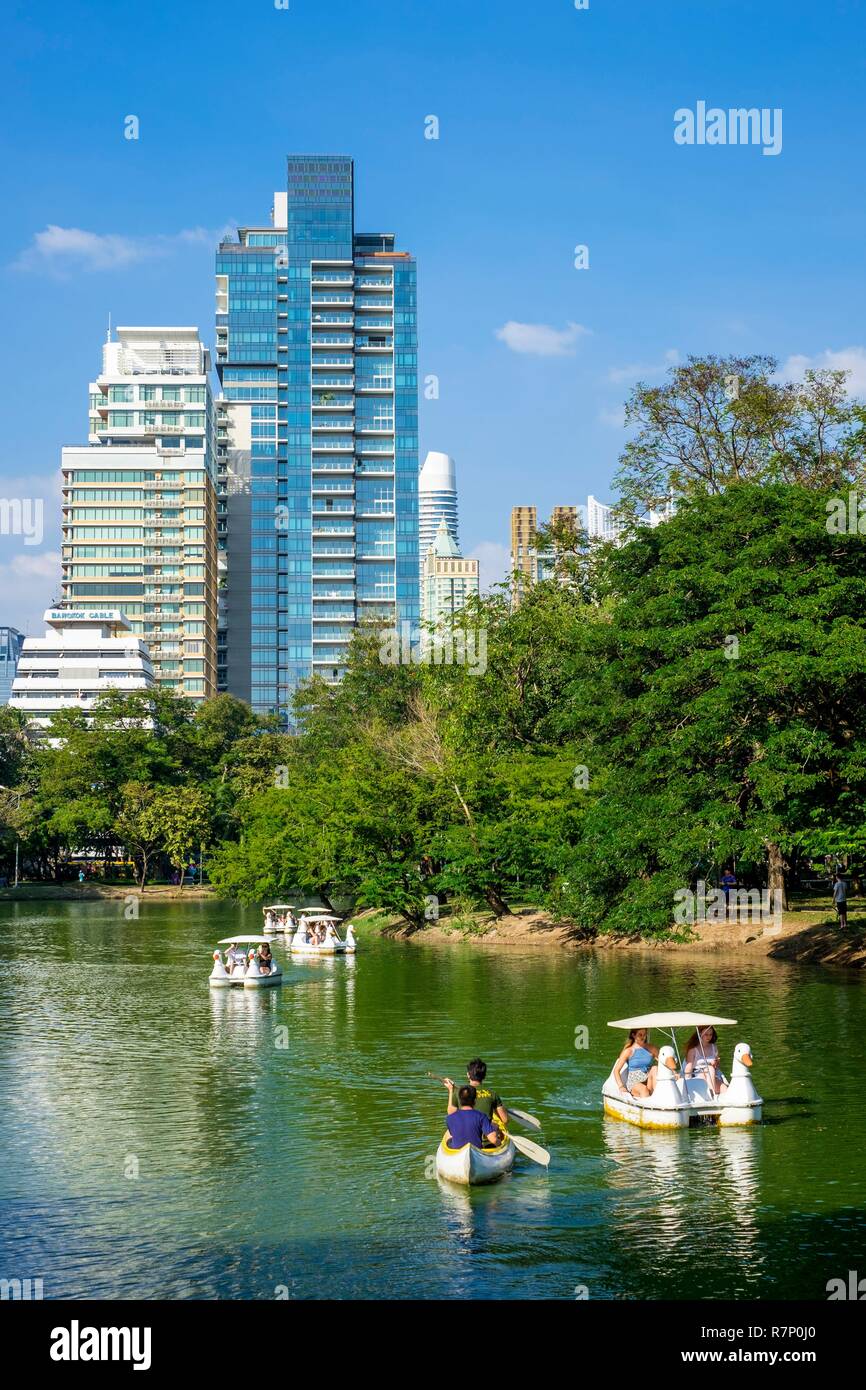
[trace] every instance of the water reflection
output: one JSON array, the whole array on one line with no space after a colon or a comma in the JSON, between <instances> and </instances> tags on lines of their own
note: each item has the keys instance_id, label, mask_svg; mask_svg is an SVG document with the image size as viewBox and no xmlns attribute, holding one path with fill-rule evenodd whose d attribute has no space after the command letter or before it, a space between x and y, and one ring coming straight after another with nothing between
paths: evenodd
<instances>
[{"instance_id":1,"label":"water reflection","mask_svg":"<svg viewBox=\"0 0 866 1390\"><path fill-rule=\"evenodd\" d=\"M737 1128L715 1126L673 1131L647 1130L604 1116L603 1127L605 1147L610 1163L606 1183L621 1198L611 1204L611 1220L624 1244L658 1258L670 1271L683 1264L685 1278L694 1281L695 1297L704 1284L698 1269L709 1261L734 1259L744 1270L753 1271L758 1263L758 1209L762 1139L760 1126Z\"/></svg>"}]
</instances>

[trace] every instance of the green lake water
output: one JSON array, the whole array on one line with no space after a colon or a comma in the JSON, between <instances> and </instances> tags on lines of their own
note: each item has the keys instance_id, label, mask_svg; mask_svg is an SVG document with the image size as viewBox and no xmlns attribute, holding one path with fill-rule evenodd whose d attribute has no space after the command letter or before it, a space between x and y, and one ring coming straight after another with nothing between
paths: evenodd
<instances>
[{"instance_id":1,"label":"green lake water","mask_svg":"<svg viewBox=\"0 0 866 1390\"><path fill-rule=\"evenodd\" d=\"M825 1298L827 1280L866 1270L866 1110L861 1099L866 991L859 975L789 965L625 952L567 953L363 940L356 959L293 960L276 944L287 975L283 989L209 991L210 951L233 930L260 931L261 913L210 903L143 905L139 921L124 921L121 901L0 905L0 1081L3 1095L0 1277L43 1278L45 1298L160 1298L432 1298ZM603 1117L599 1090L622 1041L606 1020L653 1009L689 1007L738 1018L719 1038L726 1071L736 1040L751 1043L766 1122L752 1129L646 1133ZM541 1116L552 1163L548 1173L521 1159L512 1174L490 1188L453 1189L436 1180L432 1159L444 1126L445 1090L424 1078L426 1070L458 1076L479 1051L505 1100ZM575 1048L575 1029L588 1028L588 1049Z\"/></svg>"}]
</instances>

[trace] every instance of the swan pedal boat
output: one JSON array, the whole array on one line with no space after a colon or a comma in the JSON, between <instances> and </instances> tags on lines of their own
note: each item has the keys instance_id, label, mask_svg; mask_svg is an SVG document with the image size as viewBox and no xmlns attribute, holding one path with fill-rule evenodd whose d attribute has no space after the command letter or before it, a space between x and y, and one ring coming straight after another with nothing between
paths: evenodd
<instances>
[{"instance_id":1,"label":"swan pedal boat","mask_svg":"<svg viewBox=\"0 0 866 1390\"><path fill-rule=\"evenodd\" d=\"M436 1153L436 1168L438 1176L455 1184L466 1185L489 1184L499 1179L513 1167L517 1149L506 1131L502 1142L495 1148L479 1148L470 1142L456 1149L450 1146L450 1134L446 1131Z\"/></svg>"},{"instance_id":2,"label":"swan pedal boat","mask_svg":"<svg viewBox=\"0 0 866 1390\"><path fill-rule=\"evenodd\" d=\"M356 942L352 925L347 926L345 940L340 939L337 928L342 919L331 914L302 914L296 930L293 934L286 930L285 937L286 946L292 954L315 956L353 954L356 950ZM314 925L325 926L325 940L317 945L310 940L310 930Z\"/></svg>"},{"instance_id":3,"label":"swan pedal boat","mask_svg":"<svg viewBox=\"0 0 866 1390\"><path fill-rule=\"evenodd\" d=\"M763 1102L751 1076L752 1056L749 1044L741 1041L734 1049L731 1077L726 1091L717 1097L704 1076L685 1078L675 1032L677 1028L700 1029L736 1025L736 1020L686 1012L652 1013L610 1022L607 1026L628 1031L635 1029L659 1029L670 1033L672 1044L659 1049L657 1075L652 1095L645 1097L623 1096L609 1074L602 1088L604 1111L610 1116L644 1128L675 1129L707 1125L740 1126L761 1123Z\"/></svg>"},{"instance_id":4,"label":"swan pedal boat","mask_svg":"<svg viewBox=\"0 0 866 1390\"><path fill-rule=\"evenodd\" d=\"M217 948L213 953L214 964L208 983L211 988L242 987L246 989L255 989L281 986L283 982L283 973L278 961L274 959L271 971L268 975L259 970L254 950L250 951L246 964L242 968L239 964L229 971L223 961L221 951ZM262 935L239 935L219 941L218 947L234 945L259 945L269 942L270 937Z\"/></svg>"},{"instance_id":5,"label":"swan pedal boat","mask_svg":"<svg viewBox=\"0 0 866 1390\"><path fill-rule=\"evenodd\" d=\"M264 926L263 930L270 936L285 932L287 927L277 924L277 918L296 911L296 905L279 903L263 907Z\"/></svg>"}]
</instances>

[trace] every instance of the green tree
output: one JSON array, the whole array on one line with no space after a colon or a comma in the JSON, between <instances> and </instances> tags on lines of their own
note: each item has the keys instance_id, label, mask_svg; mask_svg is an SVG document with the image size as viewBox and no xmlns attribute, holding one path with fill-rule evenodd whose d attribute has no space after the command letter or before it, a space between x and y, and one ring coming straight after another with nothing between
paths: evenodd
<instances>
[{"instance_id":1,"label":"green tree","mask_svg":"<svg viewBox=\"0 0 866 1390\"><path fill-rule=\"evenodd\" d=\"M610 551L603 572L614 617L593 629L592 660L576 664L568 695L572 732L585 740L597 789L559 888L571 910L594 926L645 932L668 929L672 915L672 893L697 875L736 857L763 864L769 888L784 890L786 863L818 828L854 833L862 826L866 776L866 635L862 618L866 596L866 537L827 533L826 496L803 486L733 485L720 495L694 494L670 523L640 532L630 544Z\"/></svg>"},{"instance_id":2,"label":"green tree","mask_svg":"<svg viewBox=\"0 0 866 1390\"><path fill-rule=\"evenodd\" d=\"M862 476L862 407L847 396L845 371L808 371L802 383L782 383L776 378L777 361L770 356L728 357L689 357L686 363L672 368L663 386L636 385L626 407L626 423L637 431L624 450L615 482L621 497L621 512L634 515L673 498L697 492L718 493L734 483L788 483L822 489L839 487Z\"/></svg>"}]
</instances>

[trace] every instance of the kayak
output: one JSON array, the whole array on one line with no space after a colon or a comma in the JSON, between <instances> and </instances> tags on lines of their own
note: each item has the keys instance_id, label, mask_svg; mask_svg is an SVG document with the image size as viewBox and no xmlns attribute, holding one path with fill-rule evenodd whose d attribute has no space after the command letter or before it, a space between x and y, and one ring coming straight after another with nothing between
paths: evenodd
<instances>
[{"instance_id":1,"label":"kayak","mask_svg":"<svg viewBox=\"0 0 866 1390\"><path fill-rule=\"evenodd\" d=\"M445 1180L464 1185L486 1184L496 1181L512 1168L517 1150L507 1133L497 1148L481 1149L469 1142L456 1150L450 1146L450 1135L446 1132L437 1150L436 1167L438 1175Z\"/></svg>"}]
</instances>

